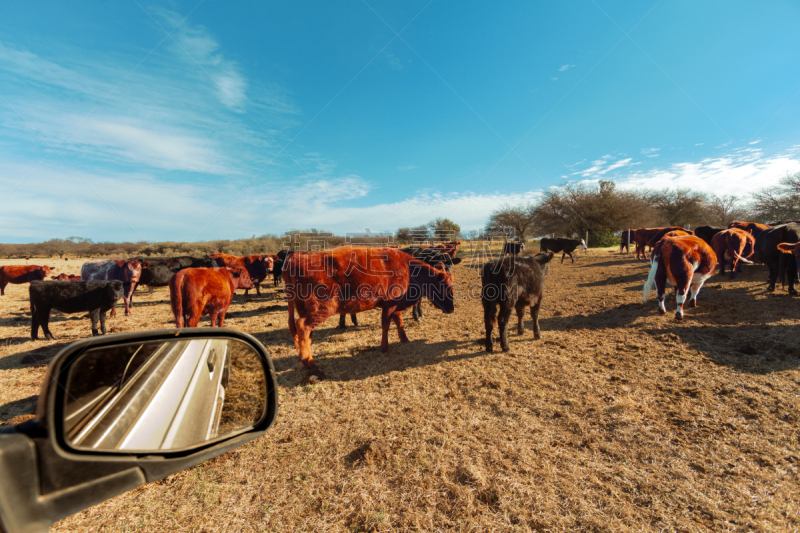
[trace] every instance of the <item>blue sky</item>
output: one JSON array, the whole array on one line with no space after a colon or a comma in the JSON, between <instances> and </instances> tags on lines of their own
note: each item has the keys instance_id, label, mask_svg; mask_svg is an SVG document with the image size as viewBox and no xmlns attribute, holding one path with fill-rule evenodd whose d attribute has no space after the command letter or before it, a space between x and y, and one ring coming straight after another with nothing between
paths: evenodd
<instances>
[{"instance_id":1,"label":"blue sky","mask_svg":"<svg viewBox=\"0 0 800 533\"><path fill-rule=\"evenodd\" d=\"M75 235L100 240L204 240L245 237L313 227L335 232L392 230L447 215L466 229L479 229L497 206L534 201L543 189L569 181L616 180L620 187L686 187L743 197L800 168L800 5L795 2L727 2L578 0L554 3L511 1L492 6L482 2L410 1L282 2L235 5L217 1L148 3L137 1L70 3L42 2L4 4L0 37L0 242L28 242Z\"/></svg>"}]
</instances>

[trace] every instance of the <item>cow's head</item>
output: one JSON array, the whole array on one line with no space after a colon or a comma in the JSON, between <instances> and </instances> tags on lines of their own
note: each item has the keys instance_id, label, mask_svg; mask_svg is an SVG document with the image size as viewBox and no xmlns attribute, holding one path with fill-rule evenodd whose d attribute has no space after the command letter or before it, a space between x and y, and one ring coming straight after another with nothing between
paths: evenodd
<instances>
[{"instance_id":1,"label":"cow's head","mask_svg":"<svg viewBox=\"0 0 800 533\"><path fill-rule=\"evenodd\" d=\"M800 243L793 243L795 244L787 243L778 244L778 248L781 252L794 255L796 262L798 266L798 270L800 270Z\"/></svg>"},{"instance_id":2,"label":"cow's head","mask_svg":"<svg viewBox=\"0 0 800 533\"><path fill-rule=\"evenodd\" d=\"M137 260L116 260L115 263L121 270L122 281L129 283L138 283L141 276L142 267L149 267L149 262L143 263Z\"/></svg>"},{"instance_id":3,"label":"cow's head","mask_svg":"<svg viewBox=\"0 0 800 533\"><path fill-rule=\"evenodd\" d=\"M454 312L453 275L447 271L444 263L438 263L432 267L433 282L426 287L427 297L435 307L448 314Z\"/></svg>"},{"instance_id":4,"label":"cow's head","mask_svg":"<svg viewBox=\"0 0 800 533\"><path fill-rule=\"evenodd\" d=\"M230 274L232 276L235 288L240 289L251 289L255 288L255 287L247 270L240 268L236 268L226 267Z\"/></svg>"},{"instance_id":5,"label":"cow's head","mask_svg":"<svg viewBox=\"0 0 800 533\"><path fill-rule=\"evenodd\" d=\"M264 259L265 265L266 263L267 272L272 272L274 264L274 258L270 256L264 256L263 261Z\"/></svg>"},{"instance_id":6,"label":"cow's head","mask_svg":"<svg viewBox=\"0 0 800 533\"><path fill-rule=\"evenodd\" d=\"M116 301L124 297L124 291L123 284L120 280L115 280L108 283L107 288L107 292L109 297L112 301Z\"/></svg>"},{"instance_id":7,"label":"cow's head","mask_svg":"<svg viewBox=\"0 0 800 533\"><path fill-rule=\"evenodd\" d=\"M587 245L584 239L581 239L581 246L585 249L587 249Z\"/></svg>"}]
</instances>

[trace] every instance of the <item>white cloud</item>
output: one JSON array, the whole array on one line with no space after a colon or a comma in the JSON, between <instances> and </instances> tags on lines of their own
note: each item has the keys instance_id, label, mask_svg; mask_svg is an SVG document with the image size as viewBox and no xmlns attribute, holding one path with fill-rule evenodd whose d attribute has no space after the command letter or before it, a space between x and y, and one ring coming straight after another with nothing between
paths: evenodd
<instances>
[{"instance_id":1,"label":"white cloud","mask_svg":"<svg viewBox=\"0 0 800 533\"><path fill-rule=\"evenodd\" d=\"M652 154L656 152L660 151L660 148L646 148L640 150L643 155Z\"/></svg>"},{"instance_id":2,"label":"white cloud","mask_svg":"<svg viewBox=\"0 0 800 533\"><path fill-rule=\"evenodd\" d=\"M565 64L559 68L559 72L563 72L566 71L571 68L573 68L577 65Z\"/></svg>"},{"instance_id":3,"label":"white cloud","mask_svg":"<svg viewBox=\"0 0 800 533\"><path fill-rule=\"evenodd\" d=\"M399 171L400 170L405 171L412 170L417 168L417 166L410 164L411 165L397 167Z\"/></svg>"},{"instance_id":4,"label":"white cloud","mask_svg":"<svg viewBox=\"0 0 800 533\"><path fill-rule=\"evenodd\" d=\"M752 145L753 145L757 144L761 142L761 139L757 139L759 140L752 141L747 144Z\"/></svg>"},{"instance_id":5,"label":"white cloud","mask_svg":"<svg viewBox=\"0 0 800 533\"><path fill-rule=\"evenodd\" d=\"M552 81L556 81L560 78L556 77L552 77L551 79Z\"/></svg>"},{"instance_id":6,"label":"white cloud","mask_svg":"<svg viewBox=\"0 0 800 533\"><path fill-rule=\"evenodd\" d=\"M383 52L383 56L386 62L391 69L397 72L402 71L404 68L402 61L394 54L387 50Z\"/></svg>"},{"instance_id":7,"label":"white cloud","mask_svg":"<svg viewBox=\"0 0 800 533\"><path fill-rule=\"evenodd\" d=\"M695 146L701 146L705 143L696 143Z\"/></svg>"}]
</instances>

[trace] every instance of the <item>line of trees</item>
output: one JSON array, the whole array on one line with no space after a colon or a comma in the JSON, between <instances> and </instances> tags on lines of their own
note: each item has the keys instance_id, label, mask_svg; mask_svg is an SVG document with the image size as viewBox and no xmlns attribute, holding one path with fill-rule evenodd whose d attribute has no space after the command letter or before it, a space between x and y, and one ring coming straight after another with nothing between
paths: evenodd
<instances>
[{"instance_id":1,"label":"line of trees","mask_svg":"<svg viewBox=\"0 0 800 533\"><path fill-rule=\"evenodd\" d=\"M786 176L777 186L754 193L749 201L735 196L718 196L685 189L619 191L612 181L600 181L598 186L568 183L560 187L548 189L537 203L517 206L505 205L491 214L485 229L486 234L498 236L508 235L510 227L515 237L528 238L553 234L557 236L582 237L588 232L590 246L609 246L617 244L619 232L626 229L674 225L694 228L703 225L724 227L733 220L745 220L766 223L800 219L800 174Z\"/></svg>"}]
</instances>

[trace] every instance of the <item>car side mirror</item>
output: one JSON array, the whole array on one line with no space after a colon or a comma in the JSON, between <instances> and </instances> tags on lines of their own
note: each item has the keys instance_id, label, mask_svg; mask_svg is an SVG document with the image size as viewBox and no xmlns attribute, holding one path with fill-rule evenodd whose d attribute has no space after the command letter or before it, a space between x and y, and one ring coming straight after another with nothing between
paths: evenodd
<instances>
[{"instance_id":1,"label":"car side mirror","mask_svg":"<svg viewBox=\"0 0 800 533\"><path fill-rule=\"evenodd\" d=\"M264 434L276 418L278 397L274 367L264 347L252 336L225 328L186 328L101 336L68 345L50 362L40 394L36 419L0 431L0 524L6 533L47 531L54 522L112 497L206 461Z\"/></svg>"}]
</instances>

